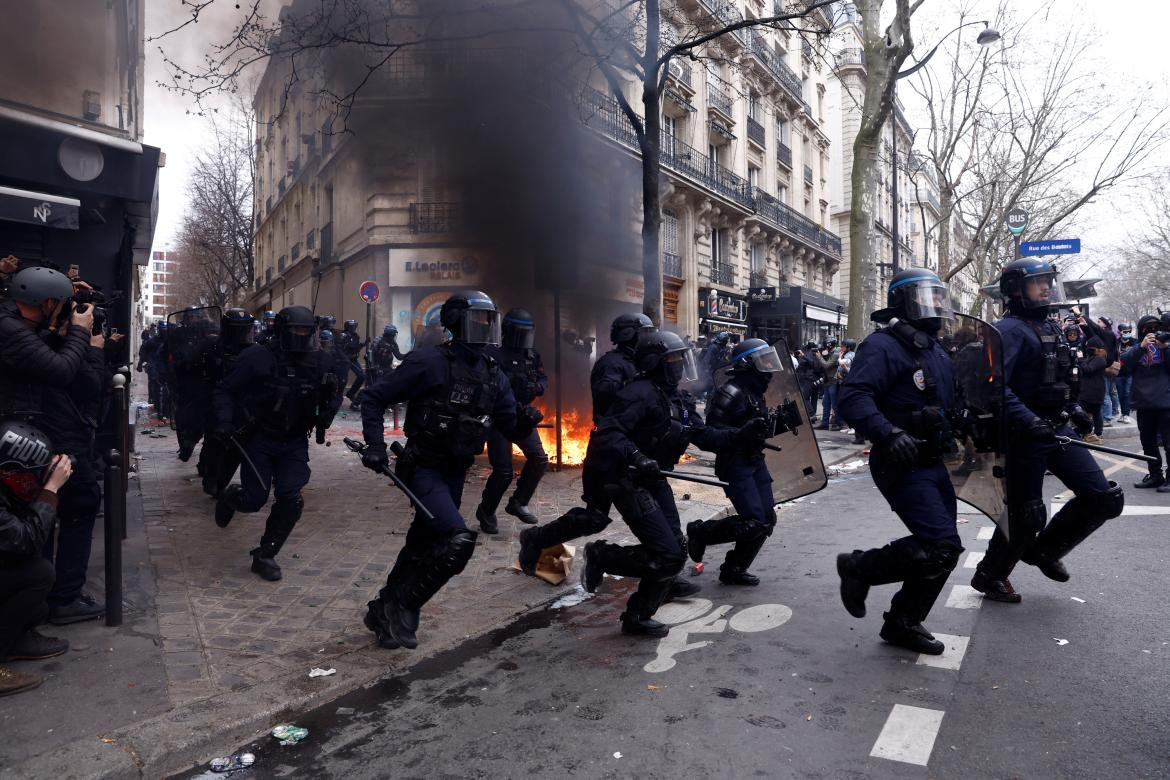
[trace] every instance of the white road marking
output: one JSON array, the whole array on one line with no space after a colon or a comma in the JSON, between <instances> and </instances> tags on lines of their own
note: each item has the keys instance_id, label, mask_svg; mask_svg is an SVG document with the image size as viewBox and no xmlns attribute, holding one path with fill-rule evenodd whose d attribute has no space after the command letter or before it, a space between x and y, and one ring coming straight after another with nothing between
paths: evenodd
<instances>
[{"instance_id":1,"label":"white road marking","mask_svg":"<svg viewBox=\"0 0 1170 780\"><path fill-rule=\"evenodd\" d=\"M969 586L965 585L954 585L946 601L945 606L960 609L979 609L984 601L980 592Z\"/></svg>"},{"instance_id":2,"label":"white road marking","mask_svg":"<svg viewBox=\"0 0 1170 780\"><path fill-rule=\"evenodd\" d=\"M983 558L985 554L984 552L979 552L973 551L968 553L964 560L963 568L972 569L976 568Z\"/></svg>"},{"instance_id":3,"label":"white road marking","mask_svg":"<svg viewBox=\"0 0 1170 780\"><path fill-rule=\"evenodd\" d=\"M678 654L707 647L712 644L712 640L690 641L690 636L702 634L713 635L724 633L728 628L745 633L763 632L781 626L791 618L793 612L788 606L777 604L761 604L743 609L728 618L724 617L735 608L731 605L724 605L711 609L714 603L705 599L675 601L665 605L656 612L655 619L672 625L668 635L660 640L656 649L656 657L642 667L649 673L667 672L678 664L674 657Z\"/></svg>"},{"instance_id":4,"label":"white road marking","mask_svg":"<svg viewBox=\"0 0 1170 780\"><path fill-rule=\"evenodd\" d=\"M976 538L976 540L989 540L992 538L995 528L994 526L981 526L978 531Z\"/></svg>"},{"instance_id":5,"label":"white road marking","mask_svg":"<svg viewBox=\"0 0 1170 780\"><path fill-rule=\"evenodd\" d=\"M688 598L667 603L660 607L654 614L654 619L668 625L676 625L700 617L710 611L713 605L711 601L701 598Z\"/></svg>"},{"instance_id":6,"label":"white road marking","mask_svg":"<svg viewBox=\"0 0 1170 780\"><path fill-rule=\"evenodd\" d=\"M939 655L920 654L916 662L917 665L921 665L954 670L960 669L970 638L966 636L953 635L938 633L934 633L935 638L944 643L945 648L943 654Z\"/></svg>"},{"instance_id":7,"label":"white road marking","mask_svg":"<svg viewBox=\"0 0 1170 780\"><path fill-rule=\"evenodd\" d=\"M728 620L728 626L737 631L748 633L760 632L776 628L788 621L792 615L792 611L789 607L778 604L760 604L742 610L732 615Z\"/></svg>"},{"instance_id":8,"label":"white road marking","mask_svg":"<svg viewBox=\"0 0 1170 780\"><path fill-rule=\"evenodd\" d=\"M870 756L923 766L927 766L945 711L895 704L870 754Z\"/></svg>"},{"instance_id":9,"label":"white road marking","mask_svg":"<svg viewBox=\"0 0 1170 780\"><path fill-rule=\"evenodd\" d=\"M1170 505L1126 505L1122 512L1122 516L1159 516L1170 515ZM1063 502L1053 501L1050 506L1050 517L1058 511L1064 506Z\"/></svg>"}]
</instances>

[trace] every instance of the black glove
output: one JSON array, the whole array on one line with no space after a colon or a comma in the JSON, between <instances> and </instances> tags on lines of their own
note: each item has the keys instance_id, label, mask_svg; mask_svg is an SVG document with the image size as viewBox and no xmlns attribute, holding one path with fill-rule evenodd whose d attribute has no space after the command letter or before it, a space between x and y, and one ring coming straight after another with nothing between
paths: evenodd
<instances>
[{"instance_id":1,"label":"black glove","mask_svg":"<svg viewBox=\"0 0 1170 780\"><path fill-rule=\"evenodd\" d=\"M1036 418L1024 429L1024 433L1027 438L1039 442L1051 442L1056 436L1055 430L1051 423L1041 418Z\"/></svg>"},{"instance_id":2,"label":"black glove","mask_svg":"<svg viewBox=\"0 0 1170 780\"><path fill-rule=\"evenodd\" d=\"M767 421L758 417L753 419L738 429L735 435L736 442L740 446L750 448L760 448L767 439L768 427Z\"/></svg>"},{"instance_id":3,"label":"black glove","mask_svg":"<svg viewBox=\"0 0 1170 780\"><path fill-rule=\"evenodd\" d=\"M640 452L636 452L631 460L631 464L638 474L644 478L653 479L661 478L661 470L658 463L653 459Z\"/></svg>"},{"instance_id":4,"label":"black glove","mask_svg":"<svg viewBox=\"0 0 1170 780\"><path fill-rule=\"evenodd\" d=\"M1087 413L1084 409L1078 406L1069 415L1069 422L1076 433L1082 437L1094 431L1094 421L1092 416Z\"/></svg>"},{"instance_id":5,"label":"black glove","mask_svg":"<svg viewBox=\"0 0 1170 780\"><path fill-rule=\"evenodd\" d=\"M918 455L918 444L916 439L904 431L897 430L884 440L883 445L892 465L902 468L906 468L913 465Z\"/></svg>"},{"instance_id":6,"label":"black glove","mask_svg":"<svg viewBox=\"0 0 1170 780\"><path fill-rule=\"evenodd\" d=\"M387 447L385 443L379 443L375 444L369 444L362 450L361 459L363 465L373 471L380 473L387 467L389 462L387 452Z\"/></svg>"},{"instance_id":7,"label":"black glove","mask_svg":"<svg viewBox=\"0 0 1170 780\"><path fill-rule=\"evenodd\" d=\"M235 429L233 425L229 422L217 422L214 428L215 435L223 439L227 439L234 435Z\"/></svg>"}]
</instances>

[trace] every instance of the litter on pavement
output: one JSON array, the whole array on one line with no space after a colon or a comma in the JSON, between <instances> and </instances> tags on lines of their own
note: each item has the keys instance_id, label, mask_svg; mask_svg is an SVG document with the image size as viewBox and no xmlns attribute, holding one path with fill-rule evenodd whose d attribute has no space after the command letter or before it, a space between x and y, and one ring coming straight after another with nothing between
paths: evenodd
<instances>
[{"instance_id":1,"label":"litter on pavement","mask_svg":"<svg viewBox=\"0 0 1170 780\"><path fill-rule=\"evenodd\" d=\"M280 740L279 744L284 745L293 745L307 737L308 733L308 729L290 724L282 724L273 728L271 735L276 739Z\"/></svg>"},{"instance_id":2,"label":"litter on pavement","mask_svg":"<svg viewBox=\"0 0 1170 780\"><path fill-rule=\"evenodd\" d=\"M336 673L336 668L323 669L325 668L313 667L308 676L311 678L329 676Z\"/></svg>"},{"instance_id":3,"label":"litter on pavement","mask_svg":"<svg viewBox=\"0 0 1170 780\"><path fill-rule=\"evenodd\" d=\"M1063 646L1068 644L1070 640L1059 638L1054 638L1054 639L1059 646Z\"/></svg>"},{"instance_id":4,"label":"litter on pavement","mask_svg":"<svg viewBox=\"0 0 1170 780\"><path fill-rule=\"evenodd\" d=\"M254 764L255 760L255 755L249 752L245 752L231 756L216 758L210 762L210 768L215 772L222 773L226 773L248 768Z\"/></svg>"}]
</instances>

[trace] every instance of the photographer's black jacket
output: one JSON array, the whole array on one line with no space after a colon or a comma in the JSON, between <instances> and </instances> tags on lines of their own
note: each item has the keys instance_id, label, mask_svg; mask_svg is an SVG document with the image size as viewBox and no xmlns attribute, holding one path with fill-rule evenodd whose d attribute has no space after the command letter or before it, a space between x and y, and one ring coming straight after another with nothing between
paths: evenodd
<instances>
[{"instance_id":1,"label":"photographer's black jacket","mask_svg":"<svg viewBox=\"0 0 1170 780\"><path fill-rule=\"evenodd\" d=\"M56 504L57 499L55 494L44 491L30 503L26 504L19 500L4 487L0 487L0 566L5 558L37 556L41 554L48 539L52 536L57 520Z\"/></svg>"}]
</instances>

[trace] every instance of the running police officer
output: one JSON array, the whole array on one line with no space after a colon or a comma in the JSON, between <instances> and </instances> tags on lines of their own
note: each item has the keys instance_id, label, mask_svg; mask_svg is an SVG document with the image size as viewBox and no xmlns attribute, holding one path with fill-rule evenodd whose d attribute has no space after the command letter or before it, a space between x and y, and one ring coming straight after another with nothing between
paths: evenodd
<instances>
[{"instance_id":1,"label":"running police officer","mask_svg":"<svg viewBox=\"0 0 1170 780\"><path fill-rule=\"evenodd\" d=\"M489 430L487 445L492 470L485 484L476 515L483 533L494 534L498 532L496 509L513 478L512 445L517 444L526 459L516 489L506 504L505 511L527 524L535 524L538 520L527 507L547 467L548 459L535 427L544 417L532 404L547 391L548 383L540 355L534 348L534 319L525 309L513 308L503 317L501 347L488 347L486 353L495 360L508 379L517 403L515 427L510 437L497 430Z\"/></svg>"},{"instance_id":2,"label":"running police officer","mask_svg":"<svg viewBox=\"0 0 1170 780\"><path fill-rule=\"evenodd\" d=\"M610 334L614 347L597 360L591 372L591 388L594 426L598 424L607 412L618 392L638 373L633 360L640 336L658 331L649 317L639 313L621 314L612 322ZM612 503L602 490L595 490L585 497L586 507L573 509L547 524L522 531L520 535L519 566L529 576L535 576L535 568L542 550L578 538L599 533L610 524L609 511Z\"/></svg>"},{"instance_id":3,"label":"running police officer","mask_svg":"<svg viewBox=\"0 0 1170 780\"><path fill-rule=\"evenodd\" d=\"M337 379L335 390L334 405L340 408L345 388L345 383L349 368L349 361L336 345L334 330L327 328L321 328L319 332L320 346L324 362L328 369Z\"/></svg>"},{"instance_id":4,"label":"running police officer","mask_svg":"<svg viewBox=\"0 0 1170 780\"><path fill-rule=\"evenodd\" d=\"M1093 418L1078 406L1070 389L1076 367L1060 324L1049 319L1049 312L1064 299L1056 268L1046 261L1035 258L1013 261L1002 268L999 284L1009 315L995 324L1002 335L1006 415L1009 432L1005 468L1010 540L998 526L970 584L987 598L1013 604L1022 600L1007 578L1019 560L1036 566L1049 578L1063 583L1070 577L1061 559L1109 519L1119 516L1125 504L1121 487L1107 479L1089 451L1057 444L1055 435L1080 436L1093 431ZM1045 472L1049 471L1075 494L1047 523L1043 487Z\"/></svg>"},{"instance_id":5,"label":"running police officer","mask_svg":"<svg viewBox=\"0 0 1170 780\"><path fill-rule=\"evenodd\" d=\"M222 313L220 327L220 336L213 346L213 353L209 361L212 367L211 386L207 392L213 395L215 386L231 373L241 353L254 343L255 321L251 314L241 308L229 308ZM217 433L217 417L212 404L206 424L207 431L200 453L198 465L204 492L213 497L218 497L220 493L230 482L240 462L239 452L230 440ZM242 419L234 422L242 424Z\"/></svg>"},{"instance_id":6,"label":"running police officer","mask_svg":"<svg viewBox=\"0 0 1170 780\"><path fill-rule=\"evenodd\" d=\"M300 492L310 479L308 434L316 428L318 444L324 442L324 434L336 412L334 379L318 345L318 337L312 312L304 306L288 306L277 313L274 337L268 345L254 345L241 352L235 366L216 389L217 433L242 451L241 482L227 487L218 498L214 517L218 526L226 527L236 512L258 512L267 501L271 491L275 496L259 546L251 551L253 572L272 582L283 576L275 558L303 513L304 501ZM244 419L243 430L237 430L237 420Z\"/></svg>"},{"instance_id":7,"label":"running police officer","mask_svg":"<svg viewBox=\"0 0 1170 780\"><path fill-rule=\"evenodd\" d=\"M366 380L366 375L358 360L361 350L365 348L368 342L363 342L357 332L358 322L351 319L344 322L343 331L337 341L336 347L345 358L348 370L353 372L355 379L352 386L344 393L351 403L351 409L358 410L357 396Z\"/></svg>"},{"instance_id":8,"label":"running police officer","mask_svg":"<svg viewBox=\"0 0 1170 780\"><path fill-rule=\"evenodd\" d=\"M516 403L507 378L484 348L500 342L500 316L492 300L482 292L470 290L453 294L441 307L440 318L453 340L436 346L412 350L398 367L365 392L362 404L363 435L367 444L362 456L364 466L380 472L388 463L383 417L389 405L406 402L406 447L397 460L396 472L434 517L416 513L404 545L377 598L369 602L365 622L383 648L416 648L421 607L465 567L473 552L477 534L468 529L459 511L466 472L482 451L490 428L496 428L508 436L515 425Z\"/></svg>"},{"instance_id":9,"label":"running police officer","mask_svg":"<svg viewBox=\"0 0 1170 780\"><path fill-rule=\"evenodd\" d=\"M853 617L865 616L865 599L870 586L902 582L893 599L879 636L888 643L926 654L941 654L945 647L922 625L963 551L957 531L957 499L942 457L956 445L946 417L954 398L954 376L951 360L936 338L944 319L953 319L945 286L932 271L914 267L895 274L887 291L887 308L874 313L871 318L885 325L860 344L838 399L839 411L847 422L875 444L871 456L871 470L876 486L911 533L880 548L840 554L837 559L842 602Z\"/></svg>"},{"instance_id":10,"label":"running police officer","mask_svg":"<svg viewBox=\"0 0 1170 780\"><path fill-rule=\"evenodd\" d=\"M396 340L398 333L397 327L392 324L387 324L384 328L381 336L367 351L371 387L379 379L393 370L395 360L402 361L404 357L400 350Z\"/></svg>"},{"instance_id":11,"label":"running police officer","mask_svg":"<svg viewBox=\"0 0 1170 780\"><path fill-rule=\"evenodd\" d=\"M693 398L680 392L677 385L685 378L693 382L698 376L692 350L673 332L655 332L641 336L634 355L638 375L618 393L590 439L583 475L584 499L593 506L603 499L611 499L640 543L631 547L600 541L586 545L582 580L586 591L595 592L605 573L640 578L639 586L621 617L623 633L661 637L670 629L651 618L668 596L692 595L699 587L676 580L686 560L685 543L673 494L662 472L672 470L690 443L716 452L730 443L726 432L706 428L694 409Z\"/></svg>"},{"instance_id":12,"label":"running police officer","mask_svg":"<svg viewBox=\"0 0 1170 780\"><path fill-rule=\"evenodd\" d=\"M776 524L772 483L763 452L766 439L776 432L763 395L774 373L783 369L774 348L761 339L743 340L735 346L731 356L730 379L711 394L706 413L706 425L712 429L728 429L733 435L729 446L716 452L715 476L731 485L724 490L738 513L721 519L690 522L687 527L687 548L692 561L702 562L707 545L734 543L720 569L719 580L725 584L755 586L760 579L747 571Z\"/></svg>"}]
</instances>

